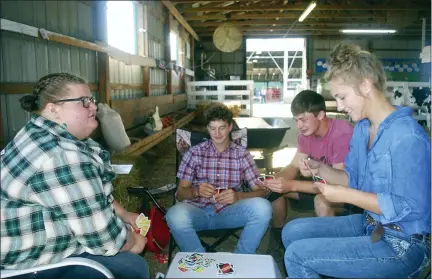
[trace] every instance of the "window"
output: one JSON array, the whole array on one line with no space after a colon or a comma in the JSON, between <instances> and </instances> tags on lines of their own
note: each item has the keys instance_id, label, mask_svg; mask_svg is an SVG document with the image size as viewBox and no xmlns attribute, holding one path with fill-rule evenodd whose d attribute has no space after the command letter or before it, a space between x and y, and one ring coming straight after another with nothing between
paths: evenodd
<instances>
[{"instance_id":1,"label":"window","mask_svg":"<svg viewBox=\"0 0 432 280\"><path fill-rule=\"evenodd\" d=\"M171 61L177 61L178 52L177 43L177 35L175 33L171 32L170 33L170 53Z\"/></svg>"},{"instance_id":2,"label":"window","mask_svg":"<svg viewBox=\"0 0 432 280\"><path fill-rule=\"evenodd\" d=\"M107 1L107 17L108 39L108 44L112 46L128 53L135 54L137 53L136 22L135 18L134 3L131 1Z\"/></svg>"}]
</instances>

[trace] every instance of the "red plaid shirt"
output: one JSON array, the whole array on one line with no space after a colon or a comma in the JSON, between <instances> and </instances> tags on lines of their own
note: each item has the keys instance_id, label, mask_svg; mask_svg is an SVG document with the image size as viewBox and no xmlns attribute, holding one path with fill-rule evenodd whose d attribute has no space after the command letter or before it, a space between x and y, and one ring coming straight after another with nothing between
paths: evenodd
<instances>
[{"instance_id":1,"label":"red plaid shirt","mask_svg":"<svg viewBox=\"0 0 432 280\"><path fill-rule=\"evenodd\" d=\"M221 153L217 152L213 144L212 139L192 147L184 155L177 174L177 178L193 182L191 187L197 187L202 183L208 183L216 187L224 187L231 188L235 191L242 191L241 186L243 180L247 182L250 188L258 184L259 171L250 153L244 147L231 142L227 148ZM202 208L208 205L213 205L216 211L219 212L224 209L227 205L215 203L212 198L197 197L199 198L184 201L196 206Z\"/></svg>"}]
</instances>

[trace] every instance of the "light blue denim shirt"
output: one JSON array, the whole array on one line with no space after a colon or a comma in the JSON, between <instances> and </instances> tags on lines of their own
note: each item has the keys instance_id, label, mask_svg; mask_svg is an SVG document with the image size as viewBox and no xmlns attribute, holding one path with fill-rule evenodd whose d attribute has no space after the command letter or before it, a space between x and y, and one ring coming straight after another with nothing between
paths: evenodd
<instances>
[{"instance_id":1,"label":"light blue denim shirt","mask_svg":"<svg viewBox=\"0 0 432 280\"><path fill-rule=\"evenodd\" d=\"M370 122L366 119L358 122L355 128L350 144L350 150L345 159L345 170L349 178L349 187L366 192L377 193L378 201L382 216L366 210L373 218L383 224L394 223L398 224L407 235L430 233L431 221L431 161L430 140L421 126L412 117L412 110L408 107L396 107L397 110L390 114L379 126L376 137L370 150L368 149L369 129Z\"/></svg>"}]
</instances>

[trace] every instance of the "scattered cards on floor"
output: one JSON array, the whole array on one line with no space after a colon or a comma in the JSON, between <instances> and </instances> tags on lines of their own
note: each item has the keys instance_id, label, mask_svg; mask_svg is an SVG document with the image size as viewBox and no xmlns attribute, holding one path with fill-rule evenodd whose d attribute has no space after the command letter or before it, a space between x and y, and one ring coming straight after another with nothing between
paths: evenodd
<instances>
[{"instance_id":1,"label":"scattered cards on floor","mask_svg":"<svg viewBox=\"0 0 432 280\"><path fill-rule=\"evenodd\" d=\"M203 254L197 253L192 253L194 254L187 255L178 261L178 269L183 272L192 271L197 272L201 272L203 271L212 264L215 263L215 260L203 256Z\"/></svg>"},{"instance_id":2,"label":"scattered cards on floor","mask_svg":"<svg viewBox=\"0 0 432 280\"><path fill-rule=\"evenodd\" d=\"M136 224L138 228L139 229L135 232L142 234L140 235L146 236L150 227L150 225L151 221L142 213L137 217L136 222Z\"/></svg>"}]
</instances>

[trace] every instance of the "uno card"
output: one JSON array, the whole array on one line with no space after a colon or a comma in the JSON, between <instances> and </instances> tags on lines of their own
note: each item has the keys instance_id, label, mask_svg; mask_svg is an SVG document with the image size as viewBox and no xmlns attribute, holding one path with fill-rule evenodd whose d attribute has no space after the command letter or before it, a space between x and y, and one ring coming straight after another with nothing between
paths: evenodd
<instances>
[{"instance_id":1,"label":"uno card","mask_svg":"<svg viewBox=\"0 0 432 280\"><path fill-rule=\"evenodd\" d=\"M234 273L234 268L232 264L228 263L218 263L216 266L218 275L230 275Z\"/></svg>"},{"instance_id":2,"label":"uno card","mask_svg":"<svg viewBox=\"0 0 432 280\"><path fill-rule=\"evenodd\" d=\"M150 227L151 221L142 213L137 217L136 222L136 224L139 229L135 232L142 234L140 235L146 236Z\"/></svg>"},{"instance_id":3,"label":"uno card","mask_svg":"<svg viewBox=\"0 0 432 280\"><path fill-rule=\"evenodd\" d=\"M272 175L263 175L257 178L259 179L259 180L264 183L266 180L272 180L276 178Z\"/></svg>"},{"instance_id":4,"label":"uno card","mask_svg":"<svg viewBox=\"0 0 432 280\"><path fill-rule=\"evenodd\" d=\"M217 194L219 194L228 189L225 187L218 187L220 188L216 188Z\"/></svg>"},{"instance_id":5,"label":"uno card","mask_svg":"<svg viewBox=\"0 0 432 280\"><path fill-rule=\"evenodd\" d=\"M319 182L325 184L327 184L325 180L319 176L318 175L314 175L313 178L313 179L315 182Z\"/></svg>"}]
</instances>

